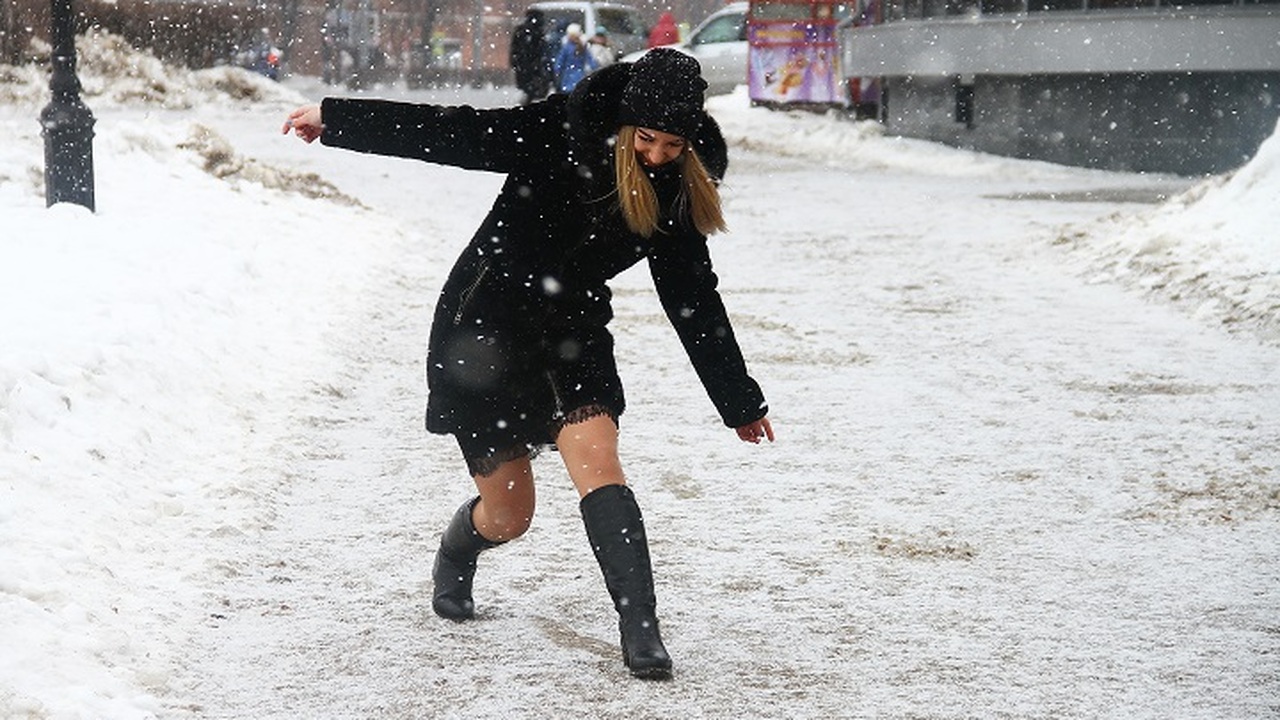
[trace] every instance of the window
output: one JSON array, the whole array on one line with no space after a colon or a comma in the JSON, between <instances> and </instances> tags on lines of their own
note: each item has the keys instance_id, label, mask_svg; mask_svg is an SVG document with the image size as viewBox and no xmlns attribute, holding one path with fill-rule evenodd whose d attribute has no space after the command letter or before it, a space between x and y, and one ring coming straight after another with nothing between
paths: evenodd
<instances>
[{"instance_id":1,"label":"window","mask_svg":"<svg viewBox=\"0 0 1280 720\"><path fill-rule=\"evenodd\" d=\"M565 29L571 24L577 23L585 29L586 25L584 11L571 9L543 9L549 28L552 28L557 36L563 35Z\"/></svg>"},{"instance_id":2,"label":"window","mask_svg":"<svg viewBox=\"0 0 1280 720\"><path fill-rule=\"evenodd\" d=\"M597 25L606 29L609 33L625 35L634 35L641 34L640 25L633 13L623 10L607 8L599 8L597 12Z\"/></svg>"},{"instance_id":3,"label":"window","mask_svg":"<svg viewBox=\"0 0 1280 720\"><path fill-rule=\"evenodd\" d=\"M1021 13L1026 11L1026 0L981 0L980 9L981 13L986 14L996 14Z\"/></svg>"},{"instance_id":4,"label":"window","mask_svg":"<svg viewBox=\"0 0 1280 720\"><path fill-rule=\"evenodd\" d=\"M1155 7L1159 4L1159 0L1086 0L1087 9L1135 8L1142 7Z\"/></svg>"},{"instance_id":5,"label":"window","mask_svg":"<svg viewBox=\"0 0 1280 720\"><path fill-rule=\"evenodd\" d=\"M1084 0L1028 0L1028 12L1053 11L1076 11L1084 9Z\"/></svg>"},{"instance_id":6,"label":"window","mask_svg":"<svg viewBox=\"0 0 1280 720\"><path fill-rule=\"evenodd\" d=\"M746 39L745 30L745 16L741 14L719 16L710 22L691 38L691 45L742 41Z\"/></svg>"}]
</instances>

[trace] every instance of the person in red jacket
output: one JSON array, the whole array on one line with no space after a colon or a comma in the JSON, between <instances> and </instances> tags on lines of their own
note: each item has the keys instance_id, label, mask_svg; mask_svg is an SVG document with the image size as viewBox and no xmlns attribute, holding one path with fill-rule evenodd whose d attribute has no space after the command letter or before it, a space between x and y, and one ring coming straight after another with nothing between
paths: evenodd
<instances>
[{"instance_id":1,"label":"person in red jacket","mask_svg":"<svg viewBox=\"0 0 1280 720\"><path fill-rule=\"evenodd\" d=\"M658 22L649 33L648 44L649 48L678 43L680 39L679 29L673 15L670 11L664 11L660 16Z\"/></svg>"}]
</instances>

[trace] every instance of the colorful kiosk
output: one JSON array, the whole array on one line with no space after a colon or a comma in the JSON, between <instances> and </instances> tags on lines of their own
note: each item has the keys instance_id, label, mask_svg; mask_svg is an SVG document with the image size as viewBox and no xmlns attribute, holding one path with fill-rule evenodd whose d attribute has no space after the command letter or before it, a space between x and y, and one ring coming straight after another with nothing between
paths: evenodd
<instances>
[{"instance_id":1,"label":"colorful kiosk","mask_svg":"<svg viewBox=\"0 0 1280 720\"><path fill-rule=\"evenodd\" d=\"M754 105L808 107L821 109L846 105L848 98L841 88L836 30L839 17L847 5L829 0L751 0L748 16L748 82L750 99Z\"/></svg>"}]
</instances>

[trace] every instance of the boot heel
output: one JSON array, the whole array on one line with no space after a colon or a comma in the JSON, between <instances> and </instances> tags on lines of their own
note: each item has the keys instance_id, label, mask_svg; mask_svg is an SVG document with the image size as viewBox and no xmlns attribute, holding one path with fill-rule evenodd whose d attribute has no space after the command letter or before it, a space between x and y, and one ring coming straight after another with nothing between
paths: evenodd
<instances>
[{"instance_id":1,"label":"boot heel","mask_svg":"<svg viewBox=\"0 0 1280 720\"><path fill-rule=\"evenodd\" d=\"M666 680L671 678L672 670L672 661L663 644L659 633L657 619L644 619L620 622L621 644L624 663L634 677L650 680Z\"/></svg>"}]
</instances>

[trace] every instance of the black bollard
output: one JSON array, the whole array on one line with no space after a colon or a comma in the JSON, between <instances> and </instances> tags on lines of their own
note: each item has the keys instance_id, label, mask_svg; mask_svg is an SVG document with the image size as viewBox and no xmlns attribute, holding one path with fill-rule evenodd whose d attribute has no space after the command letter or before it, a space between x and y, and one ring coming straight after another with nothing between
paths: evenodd
<instances>
[{"instance_id":1,"label":"black bollard","mask_svg":"<svg viewBox=\"0 0 1280 720\"><path fill-rule=\"evenodd\" d=\"M47 206L63 201L81 205L91 210L95 210L92 145L94 117L80 97L81 86L76 73L72 0L51 0L52 18L51 88L52 100L39 114L45 141L45 177Z\"/></svg>"}]
</instances>

